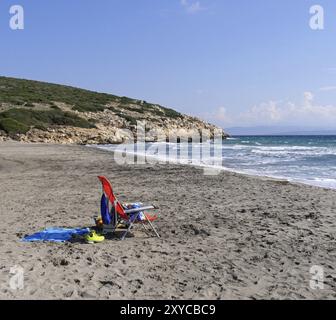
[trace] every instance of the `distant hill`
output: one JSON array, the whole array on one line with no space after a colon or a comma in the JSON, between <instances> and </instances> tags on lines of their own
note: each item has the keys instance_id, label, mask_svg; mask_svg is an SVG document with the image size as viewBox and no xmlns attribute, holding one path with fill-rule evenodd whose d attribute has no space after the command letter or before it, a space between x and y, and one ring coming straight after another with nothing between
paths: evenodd
<instances>
[{"instance_id":1,"label":"distant hill","mask_svg":"<svg viewBox=\"0 0 336 320\"><path fill-rule=\"evenodd\" d=\"M286 132L282 134L285 135L302 135L307 136L312 135L316 136L331 135L336 135L336 130L314 130L310 131L302 131Z\"/></svg>"},{"instance_id":2,"label":"distant hill","mask_svg":"<svg viewBox=\"0 0 336 320\"><path fill-rule=\"evenodd\" d=\"M129 136L117 129L128 129L135 133L137 121L146 121L147 125L146 131L160 129L166 132L178 129L183 137L183 130L195 129L200 130L213 130L218 128L197 118L184 115L172 109L140 100L108 94L95 92L62 85L4 77L0 77L0 139L4 140L9 138L22 141L39 142L44 142L93 144L98 143L118 143L128 140ZM154 134L149 140L156 140Z\"/></svg>"},{"instance_id":3,"label":"distant hill","mask_svg":"<svg viewBox=\"0 0 336 320\"><path fill-rule=\"evenodd\" d=\"M228 128L227 131L229 134L234 136L241 135L251 136L256 135L336 135L336 129L329 129L329 130L318 128L302 128L290 126L286 127L276 126L270 127L272 126L259 126L255 127L238 127Z\"/></svg>"}]
</instances>

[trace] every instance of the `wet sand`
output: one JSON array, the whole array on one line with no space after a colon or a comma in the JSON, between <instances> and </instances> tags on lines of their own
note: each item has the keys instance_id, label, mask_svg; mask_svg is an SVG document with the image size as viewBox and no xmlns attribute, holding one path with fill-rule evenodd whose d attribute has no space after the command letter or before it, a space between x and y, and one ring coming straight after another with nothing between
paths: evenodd
<instances>
[{"instance_id":1,"label":"wet sand","mask_svg":"<svg viewBox=\"0 0 336 320\"><path fill-rule=\"evenodd\" d=\"M0 245L0 299L332 299L336 298L336 191L225 172L215 176L205 176L202 169L188 166L168 165L118 165L114 162L112 153L80 146L71 146L7 143L0 143L0 214L1 220ZM39 231L47 227L87 227L93 224L93 216L98 215L101 190L97 175L106 175L111 181L120 200L128 202L139 201L155 204L161 217L155 224L162 237L158 239L147 235L139 225L134 230L134 236L123 241L107 240L103 244L90 245L82 243L24 243L19 241L23 236ZM324 290L312 290L309 285L311 279L310 268L316 264L324 268ZM15 265L24 269L24 290L12 290L9 285L11 277L10 270Z\"/></svg>"}]
</instances>

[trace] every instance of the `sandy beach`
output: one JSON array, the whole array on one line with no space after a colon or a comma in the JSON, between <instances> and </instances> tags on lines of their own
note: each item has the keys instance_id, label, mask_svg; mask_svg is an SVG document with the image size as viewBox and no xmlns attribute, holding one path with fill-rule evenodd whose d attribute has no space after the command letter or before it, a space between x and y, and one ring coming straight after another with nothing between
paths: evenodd
<instances>
[{"instance_id":1,"label":"sandy beach","mask_svg":"<svg viewBox=\"0 0 336 320\"><path fill-rule=\"evenodd\" d=\"M0 246L0 299L322 299L336 299L336 191L225 172L217 176L205 176L202 169L189 166L169 165L118 165L114 162L112 153L82 146L0 143L0 215L1 219ZM152 203L160 208L158 212L161 216L156 225L162 239L148 237L139 226L134 229L134 236L123 241L107 240L101 244L92 245L81 243L22 243L22 237L49 227L90 227L93 223L93 216L98 215L101 190L97 175L106 175L113 184L116 193L122 201ZM311 279L310 268L315 265L324 267L324 290L312 290L309 285ZM24 290L12 290L9 286L12 266L21 266L24 271Z\"/></svg>"}]
</instances>

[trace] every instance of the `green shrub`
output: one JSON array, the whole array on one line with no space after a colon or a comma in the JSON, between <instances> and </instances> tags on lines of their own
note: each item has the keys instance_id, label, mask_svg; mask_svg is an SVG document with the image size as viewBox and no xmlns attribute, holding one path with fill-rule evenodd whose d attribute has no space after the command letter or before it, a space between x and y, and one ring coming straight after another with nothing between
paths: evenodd
<instances>
[{"instance_id":1,"label":"green shrub","mask_svg":"<svg viewBox=\"0 0 336 320\"><path fill-rule=\"evenodd\" d=\"M125 115L121 115L121 117L125 119L127 121L132 125L137 125L137 119L134 118L134 117L127 115L123 114Z\"/></svg>"},{"instance_id":2,"label":"green shrub","mask_svg":"<svg viewBox=\"0 0 336 320\"><path fill-rule=\"evenodd\" d=\"M164 113L166 117L171 118L181 118L182 116L182 114L172 109L164 108L163 111L164 109Z\"/></svg>"},{"instance_id":3,"label":"green shrub","mask_svg":"<svg viewBox=\"0 0 336 320\"><path fill-rule=\"evenodd\" d=\"M83 103L79 105L75 105L72 109L80 112L95 112L104 111L105 107L104 105L95 104Z\"/></svg>"},{"instance_id":4,"label":"green shrub","mask_svg":"<svg viewBox=\"0 0 336 320\"><path fill-rule=\"evenodd\" d=\"M131 110L140 113L148 112L160 117L175 118L183 117L182 115L174 110L161 107L158 108L154 105L147 102L124 97L119 97L114 95L89 91L72 87L35 81L19 79L4 77L0 77L0 104L4 103L16 107L20 106L33 107L35 102L47 105L54 111L61 110L53 103L64 103L73 106L72 109L81 112L96 112L103 111L108 104L114 103L126 110ZM141 105L137 111L132 105ZM130 118L129 122L134 123Z\"/></svg>"},{"instance_id":5,"label":"green shrub","mask_svg":"<svg viewBox=\"0 0 336 320\"><path fill-rule=\"evenodd\" d=\"M137 119L133 117L122 112L121 112L115 108L110 108L110 110L111 110L118 116L122 118L128 122L132 125L137 125L137 120L141 120L139 119Z\"/></svg>"},{"instance_id":6,"label":"green shrub","mask_svg":"<svg viewBox=\"0 0 336 320\"><path fill-rule=\"evenodd\" d=\"M0 120L6 122L7 124L10 119L9 123L16 124L16 126L12 125L11 132L14 133L19 133L23 129L29 128L34 127L42 130L46 130L46 128L53 126L69 126L85 128L93 128L96 126L91 122L90 122L85 119L81 118L76 115L69 112L65 112L59 109L42 111L33 110L25 109L16 109L14 108L0 113ZM20 128L17 124L23 125L25 127ZM17 132L15 128L18 128ZM8 130L4 129L6 132Z\"/></svg>"},{"instance_id":7,"label":"green shrub","mask_svg":"<svg viewBox=\"0 0 336 320\"><path fill-rule=\"evenodd\" d=\"M83 112L87 111L96 112L101 111L105 109L105 105L118 99L116 96L102 93L93 92L72 87L34 81L4 77L0 77L0 103L6 103L14 105L20 105L38 103L50 104L51 101L60 102L71 105L75 105L74 109Z\"/></svg>"},{"instance_id":8,"label":"green shrub","mask_svg":"<svg viewBox=\"0 0 336 320\"><path fill-rule=\"evenodd\" d=\"M15 134L17 133L24 134L30 130L30 127L15 120L10 118L3 118L5 119L0 119L0 129L4 131L9 134Z\"/></svg>"},{"instance_id":9,"label":"green shrub","mask_svg":"<svg viewBox=\"0 0 336 320\"><path fill-rule=\"evenodd\" d=\"M47 129L47 127L46 126L41 124L37 124L36 126L35 124L35 128L39 130L46 131Z\"/></svg>"}]
</instances>

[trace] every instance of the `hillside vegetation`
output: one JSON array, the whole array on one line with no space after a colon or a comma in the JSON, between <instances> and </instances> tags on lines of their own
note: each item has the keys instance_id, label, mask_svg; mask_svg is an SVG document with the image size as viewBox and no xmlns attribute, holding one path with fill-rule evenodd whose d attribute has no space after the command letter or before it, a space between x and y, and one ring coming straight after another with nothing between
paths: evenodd
<instances>
[{"instance_id":1,"label":"hillside vegetation","mask_svg":"<svg viewBox=\"0 0 336 320\"><path fill-rule=\"evenodd\" d=\"M77 137L83 136L82 143L88 142L87 138L101 136L96 143L120 142L120 137L113 139L113 129L122 128L133 130L139 120L148 122L150 127L169 129L170 128L187 128L193 123L199 126L209 126L199 119L186 116L174 110L144 101L109 94L94 92L67 86L27 80L4 77L0 77L0 136L7 136L18 140L49 141L52 135L61 137L65 135L67 140L75 132Z\"/></svg>"}]
</instances>

